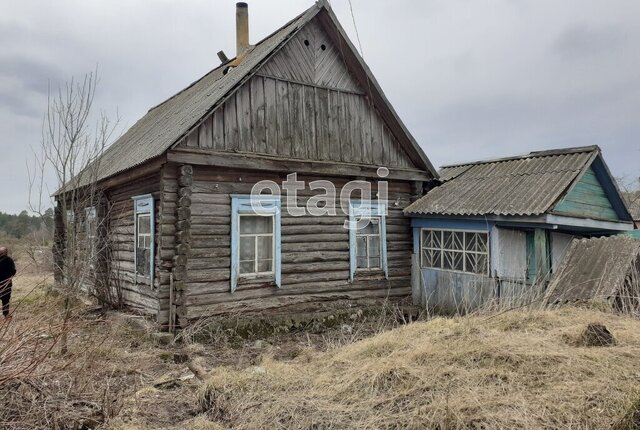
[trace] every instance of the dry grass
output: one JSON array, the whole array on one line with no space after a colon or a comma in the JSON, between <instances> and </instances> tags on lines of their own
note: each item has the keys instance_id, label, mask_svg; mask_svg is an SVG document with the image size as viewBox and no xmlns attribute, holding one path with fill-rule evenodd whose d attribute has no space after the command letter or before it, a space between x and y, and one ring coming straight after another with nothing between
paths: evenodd
<instances>
[{"instance_id":1,"label":"dry grass","mask_svg":"<svg viewBox=\"0 0 640 430\"><path fill-rule=\"evenodd\" d=\"M391 428L640 428L640 321L595 309L564 308L553 311L520 311L448 319L443 317L398 327L393 317L358 321L320 333L288 333L266 339L258 347L257 342L219 339L214 344L191 342L164 346L154 342L147 329L118 313L93 315L86 304L78 303L69 332L70 353L61 357L58 352L32 372L0 386L0 427L12 429L53 428L106 428L119 430L258 428L370 429ZM16 279L16 313L8 333L27 327L45 334L59 316L61 304L41 287L41 278L24 276ZM589 323L603 323L615 338L615 344L607 347L581 347L583 331ZM187 364L173 356L187 354L211 373L205 384L191 377ZM43 336L42 346L55 339Z\"/></svg>"},{"instance_id":2,"label":"dry grass","mask_svg":"<svg viewBox=\"0 0 640 430\"><path fill-rule=\"evenodd\" d=\"M513 312L493 317L480 316L455 319L439 318L406 326L329 352L307 352L292 362L282 363L267 358L259 365L243 370L217 368L200 394L200 406L212 420L226 427L241 428L553 428L607 428L630 424L622 422L640 398L640 321L586 309L573 308L550 312ZM605 324L617 339L617 345L605 348L591 348L575 346L585 326L593 321Z\"/></svg>"}]
</instances>

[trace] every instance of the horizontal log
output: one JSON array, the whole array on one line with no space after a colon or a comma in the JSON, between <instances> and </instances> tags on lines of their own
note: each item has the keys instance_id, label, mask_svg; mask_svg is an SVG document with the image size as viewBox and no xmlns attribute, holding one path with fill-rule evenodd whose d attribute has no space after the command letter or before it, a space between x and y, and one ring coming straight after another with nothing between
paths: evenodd
<instances>
[{"instance_id":1,"label":"horizontal log","mask_svg":"<svg viewBox=\"0 0 640 430\"><path fill-rule=\"evenodd\" d=\"M191 216L231 216L231 205L220 205L199 203L191 205Z\"/></svg>"},{"instance_id":2,"label":"horizontal log","mask_svg":"<svg viewBox=\"0 0 640 430\"><path fill-rule=\"evenodd\" d=\"M191 248L196 249L200 248L211 249L221 247L230 247L230 235L220 236L197 236L192 238L191 243Z\"/></svg>"},{"instance_id":3,"label":"horizontal log","mask_svg":"<svg viewBox=\"0 0 640 430\"><path fill-rule=\"evenodd\" d=\"M356 301L362 299L384 299L392 297L407 297L412 292L410 287L403 288L392 289L388 292L384 290L356 290L341 292L293 296L275 296L249 300L232 300L227 302L216 300L206 303L191 303L188 307L188 319L197 318L205 315L238 314L246 314L252 312L261 312L278 311L282 313L286 313L285 307L303 304L330 302L341 300ZM224 306L210 306L213 305L220 305L224 303Z\"/></svg>"},{"instance_id":4,"label":"horizontal log","mask_svg":"<svg viewBox=\"0 0 640 430\"><path fill-rule=\"evenodd\" d=\"M191 222L192 227L199 225L225 225L230 226L230 222L231 218L229 213L229 216L221 216L199 215L193 215L192 213Z\"/></svg>"},{"instance_id":5,"label":"horizontal log","mask_svg":"<svg viewBox=\"0 0 640 430\"><path fill-rule=\"evenodd\" d=\"M292 252L324 251L340 251L349 249L349 245L348 240L343 240L335 242L313 243L308 242L304 243L298 242L293 242L289 243L283 242L281 248L283 253Z\"/></svg>"},{"instance_id":6,"label":"horizontal log","mask_svg":"<svg viewBox=\"0 0 640 430\"><path fill-rule=\"evenodd\" d=\"M345 251L317 251L301 252L298 251L294 252L282 252L282 261L283 265L294 263L309 263L322 262L345 261L349 261L349 253Z\"/></svg>"},{"instance_id":7,"label":"horizontal log","mask_svg":"<svg viewBox=\"0 0 640 430\"><path fill-rule=\"evenodd\" d=\"M306 161L291 159L285 159L280 156L269 156L250 154L244 154L193 149L176 148L167 153L167 160L171 162L224 167L234 169L267 170L265 171L288 173L293 171L298 172L307 172L313 174L354 177L367 177L378 179L377 166L336 162ZM418 169L401 169L391 168L387 179L416 180L424 181L432 179L430 175Z\"/></svg>"},{"instance_id":8,"label":"horizontal log","mask_svg":"<svg viewBox=\"0 0 640 430\"><path fill-rule=\"evenodd\" d=\"M231 266L230 257L203 258L197 258L190 256L187 262L187 267L188 271L194 270L205 269L225 269L229 271Z\"/></svg>"},{"instance_id":9,"label":"horizontal log","mask_svg":"<svg viewBox=\"0 0 640 430\"><path fill-rule=\"evenodd\" d=\"M226 268L222 269L189 269L187 275L187 279L191 282L213 282L220 281L229 280L230 274L230 268Z\"/></svg>"},{"instance_id":10,"label":"horizontal log","mask_svg":"<svg viewBox=\"0 0 640 430\"><path fill-rule=\"evenodd\" d=\"M198 236L223 235L231 235L231 230L230 225L217 225L213 224L207 225L201 224L197 224L191 226L190 232L193 237Z\"/></svg>"},{"instance_id":11,"label":"horizontal log","mask_svg":"<svg viewBox=\"0 0 640 430\"><path fill-rule=\"evenodd\" d=\"M190 282L187 291L187 301L196 301L198 296L225 296L221 300L227 301L283 295L318 294L329 292L338 292L361 289L374 290L378 289L385 290L404 287L410 284L410 278L392 278L388 280L359 279L350 284L347 280L337 280L321 282L310 282L304 281L283 285L282 289L274 286L265 287L253 284L239 285L237 290L233 293L230 292L230 285L228 281L205 283L196 283Z\"/></svg>"},{"instance_id":12,"label":"horizontal log","mask_svg":"<svg viewBox=\"0 0 640 430\"><path fill-rule=\"evenodd\" d=\"M348 245L349 237L348 232L345 230L344 232L327 234L308 234L292 235L282 234L281 240L282 244L289 243L294 243L298 244L306 242L312 242L316 243L321 242L346 242Z\"/></svg>"},{"instance_id":13,"label":"horizontal log","mask_svg":"<svg viewBox=\"0 0 640 430\"><path fill-rule=\"evenodd\" d=\"M295 263L283 264L281 271L285 279L288 279L287 275L291 274L295 275L300 274L300 275L321 272L327 273L328 272L339 271L342 273L346 272L348 277L349 265L348 259L343 261L333 262L317 262Z\"/></svg>"}]
</instances>

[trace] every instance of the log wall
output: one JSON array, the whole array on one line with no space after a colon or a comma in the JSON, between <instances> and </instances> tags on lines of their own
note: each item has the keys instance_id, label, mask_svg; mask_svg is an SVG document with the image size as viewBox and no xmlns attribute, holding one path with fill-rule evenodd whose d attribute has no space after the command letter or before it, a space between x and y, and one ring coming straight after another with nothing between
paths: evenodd
<instances>
[{"instance_id":1,"label":"log wall","mask_svg":"<svg viewBox=\"0 0 640 430\"><path fill-rule=\"evenodd\" d=\"M157 315L159 309L158 296L159 277L155 275L155 285L136 283L135 276L134 249L134 205L132 197L147 194L153 194L156 207L156 225L158 225L159 216L161 212L160 189L160 174L154 174L114 188L107 193L110 204L109 213L109 241L112 253L111 269L112 273L112 282L117 282L122 290L125 305L147 314ZM158 249L158 241L159 235L156 227L156 249ZM158 259L155 266L158 267Z\"/></svg>"},{"instance_id":2,"label":"log wall","mask_svg":"<svg viewBox=\"0 0 640 430\"><path fill-rule=\"evenodd\" d=\"M191 202L190 249L187 265L188 276L185 302L188 319L211 315L266 312L287 313L303 309L307 311L317 309L325 303L340 300L397 299L411 295L410 275L412 240L409 219L403 216L402 209L408 205L411 197L411 185L407 182L390 183L387 222L387 240L389 279L384 279L383 275L367 276L357 275L353 283L349 283L349 235L343 224L348 218L339 207L337 216L314 217L310 216L294 217L286 213L283 199L282 226L282 285L280 289L262 284L240 283L234 293L230 293L230 248L231 194L249 194L254 183L268 178L279 183L284 179L276 175L233 172L224 173L210 168L194 167ZM311 190L307 189L299 194L298 206L304 206L310 195L319 193ZM339 192L346 179L334 179ZM298 177L307 182L325 178Z\"/></svg>"}]
</instances>

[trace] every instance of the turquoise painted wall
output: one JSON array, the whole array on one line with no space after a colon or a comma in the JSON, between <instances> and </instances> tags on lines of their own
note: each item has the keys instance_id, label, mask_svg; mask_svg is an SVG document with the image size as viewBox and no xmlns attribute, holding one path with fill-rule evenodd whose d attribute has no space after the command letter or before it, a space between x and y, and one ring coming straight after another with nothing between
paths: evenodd
<instances>
[{"instance_id":1,"label":"turquoise painted wall","mask_svg":"<svg viewBox=\"0 0 640 430\"><path fill-rule=\"evenodd\" d=\"M581 217L608 220L619 220L618 216L606 194L601 184L597 178L591 166L581 179L555 207L553 211L559 214L563 214Z\"/></svg>"}]
</instances>

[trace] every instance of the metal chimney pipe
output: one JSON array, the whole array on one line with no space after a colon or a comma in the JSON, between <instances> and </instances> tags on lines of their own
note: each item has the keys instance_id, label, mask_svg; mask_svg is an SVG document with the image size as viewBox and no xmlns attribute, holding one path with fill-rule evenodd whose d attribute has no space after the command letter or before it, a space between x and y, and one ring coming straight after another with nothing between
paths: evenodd
<instances>
[{"instance_id":1,"label":"metal chimney pipe","mask_svg":"<svg viewBox=\"0 0 640 430\"><path fill-rule=\"evenodd\" d=\"M249 28L248 7L247 3L243 2L237 2L236 5L236 41L237 47L236 56L239 57L246 51L249 46Z\"/></svg>"}]
</instances>

